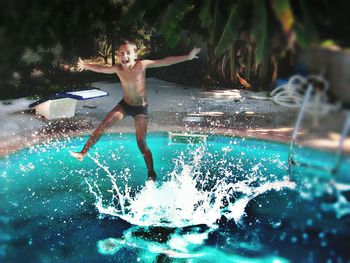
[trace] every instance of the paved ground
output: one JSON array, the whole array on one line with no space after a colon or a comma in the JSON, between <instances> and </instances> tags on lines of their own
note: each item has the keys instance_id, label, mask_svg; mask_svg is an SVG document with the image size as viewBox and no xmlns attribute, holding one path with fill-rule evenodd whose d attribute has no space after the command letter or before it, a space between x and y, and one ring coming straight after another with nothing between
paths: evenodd
<instances>
[{"instance_id":1,"label":"paved ground","mask_svg":"<svg viewBox=\"0 0 350 263\"><path fill-rule=\"evenodd\" d=\"M267 94L259 94L244 90L215 90L207 91L193 87L188 87L151 78L148 81L148 97L150 117L149 126L149 131L185 131L199 133L218 133L230 136L248 136L288 142L291 138L292 131L297 117L297 111L276 104L271 100L252 99L252 95L258 96ZM48 121L28 109L28 105L34 101L25 98L9 101L0 101L0 117L2 121L0 128L0 157L19 149L34 144L53 136L71 136L79 134L89 134L101 122L105 115L109 111L118 103L122 96L119 84L99 82L91 85L109 92L110 96L78 102L75 117L68 119L63 119ZM340 134L345 118L345 111L338 111L319 118L318 122L311 116L307 115L302 123L300 132L297 138L299 143L315 147L336 150L339 143ZM128 118L110 128L110 132L120 132L133 131L133 118ZM350 141L349 138L346 142L346 151L350 153Z\"/></svg>"}]
</instances>

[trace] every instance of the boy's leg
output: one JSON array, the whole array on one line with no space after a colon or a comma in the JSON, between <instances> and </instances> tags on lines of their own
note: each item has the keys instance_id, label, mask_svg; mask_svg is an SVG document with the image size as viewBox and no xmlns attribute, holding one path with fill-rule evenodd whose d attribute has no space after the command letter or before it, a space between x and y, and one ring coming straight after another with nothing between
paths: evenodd
<instances>
[{"instance_id":1,"label":"boy's leg","mask_svg":"<svg viewBox=\"0 0 350 263\"><path fill-rule=\"evenodd\" d=\"M120 105L117 105L112 111L108 113L102 122L89 138L82 150L83 151L77 152L71 152L71 155L81 161L82 161L85 155L88 151L99 139L106 130L108 128L113 124L123 119L125 115L124 111Z\"/></svg>"},{"instance_id":2,"label":"boy's leg","mask_svg":"<svg viewBox=\"0 0 350 263\"><path fill-rule=\"evenodd\" d=\"M134 117L136 136L138 146L141 152L146 163L148 174L148 179L151 180L155 181L156 179L156 174L154 170L153 163L153 159L152 154L146 143L147 123L147 116L143 114L139 114Z\"/></svg>"}]
</instances>

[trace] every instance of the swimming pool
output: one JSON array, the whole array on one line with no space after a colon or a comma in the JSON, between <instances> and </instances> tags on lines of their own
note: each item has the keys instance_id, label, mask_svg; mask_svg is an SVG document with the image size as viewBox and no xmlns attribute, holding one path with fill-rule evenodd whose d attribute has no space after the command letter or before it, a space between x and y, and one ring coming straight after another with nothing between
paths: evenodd
<instances>
[{"instance_id":1,"label":"swimming pool","mask_svg":"<svg viewBox=\"0 0 350 263\"><path fill-rule=\"evenodd\" d=\"M106 134L97 144L82 163L70 157L69 151L80 149L87 137L77 137L50 141L19 151L0 160L0 262L324 262L346 262L350 259L347 252L350 241L350 206L348 201L350 197L350 158L344 158L335 176L313 167L331 167L335 162L335 154L302 148L295 149L295 160L310 163L309 167L289 167L287 162L289 146L283 143L234 137L208 136L206 143L172 142L165 133L151 133L148 137L148 144L152 151L159 180L156 184L144 183L147 176L144 162L137 148L134 134Z\"/></svg>"}]
</instances>

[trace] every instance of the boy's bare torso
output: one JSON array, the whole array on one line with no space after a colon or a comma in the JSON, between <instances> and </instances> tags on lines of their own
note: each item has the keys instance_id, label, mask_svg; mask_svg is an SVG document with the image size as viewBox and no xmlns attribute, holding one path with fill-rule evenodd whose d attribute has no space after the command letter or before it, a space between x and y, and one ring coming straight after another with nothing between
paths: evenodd
<instances>
[{"instance_id":1,"label":"boy's bare torso","mask_svg":"<svg viewBox=\"0 0 350 263\"><path fill-rule=\"evenodd\" d=\"M116 73L120 79L121 85L123 92L123 97L126 103L136 106L143 106L147 104L146 89L146 81L145 72L146 70L142 62L143 61L137 61L131 69L122 67L122 65L116 65Z\"/></svg>"},{"instance_id":2,"label":"boy's bare torso","mask_svg":"<svg viewBox=\"0 0 350 263\"><path fill-rule=\"evenodd\" d=\"M109 67L93 64L86 63L79 58L78 65L78 70L89 70L100 73L113 74L117 74L120 80L123 93L123 99L127 104L135 106L143 106L147 105L146 84L146 68L151 68L167 66L193 59L198 57L197 55L201 50L195 47L189 54L180 56L172 56L157 60L137 60L136 45L127 43L120 46L117 53L119 64Z\"/></svg>"}]
</instances>

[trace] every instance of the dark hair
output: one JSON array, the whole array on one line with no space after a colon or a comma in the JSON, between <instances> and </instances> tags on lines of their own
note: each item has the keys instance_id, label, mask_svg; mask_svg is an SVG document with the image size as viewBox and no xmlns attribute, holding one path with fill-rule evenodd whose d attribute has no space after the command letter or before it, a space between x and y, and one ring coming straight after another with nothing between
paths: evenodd
<instances>
[{"instance_id":1,"label":"dark hair","mask_svg":"<svg viewBox=\"0 0 350 263\"><path fill-rule=\"evenodd\" d=\"M124 39L119 43L117 50L119 50L121 46L125 45L129 45L133 46L135 52L137 52L137 46L135 42L133 41L128 40Z\"/></svg>"}]
</instances>

